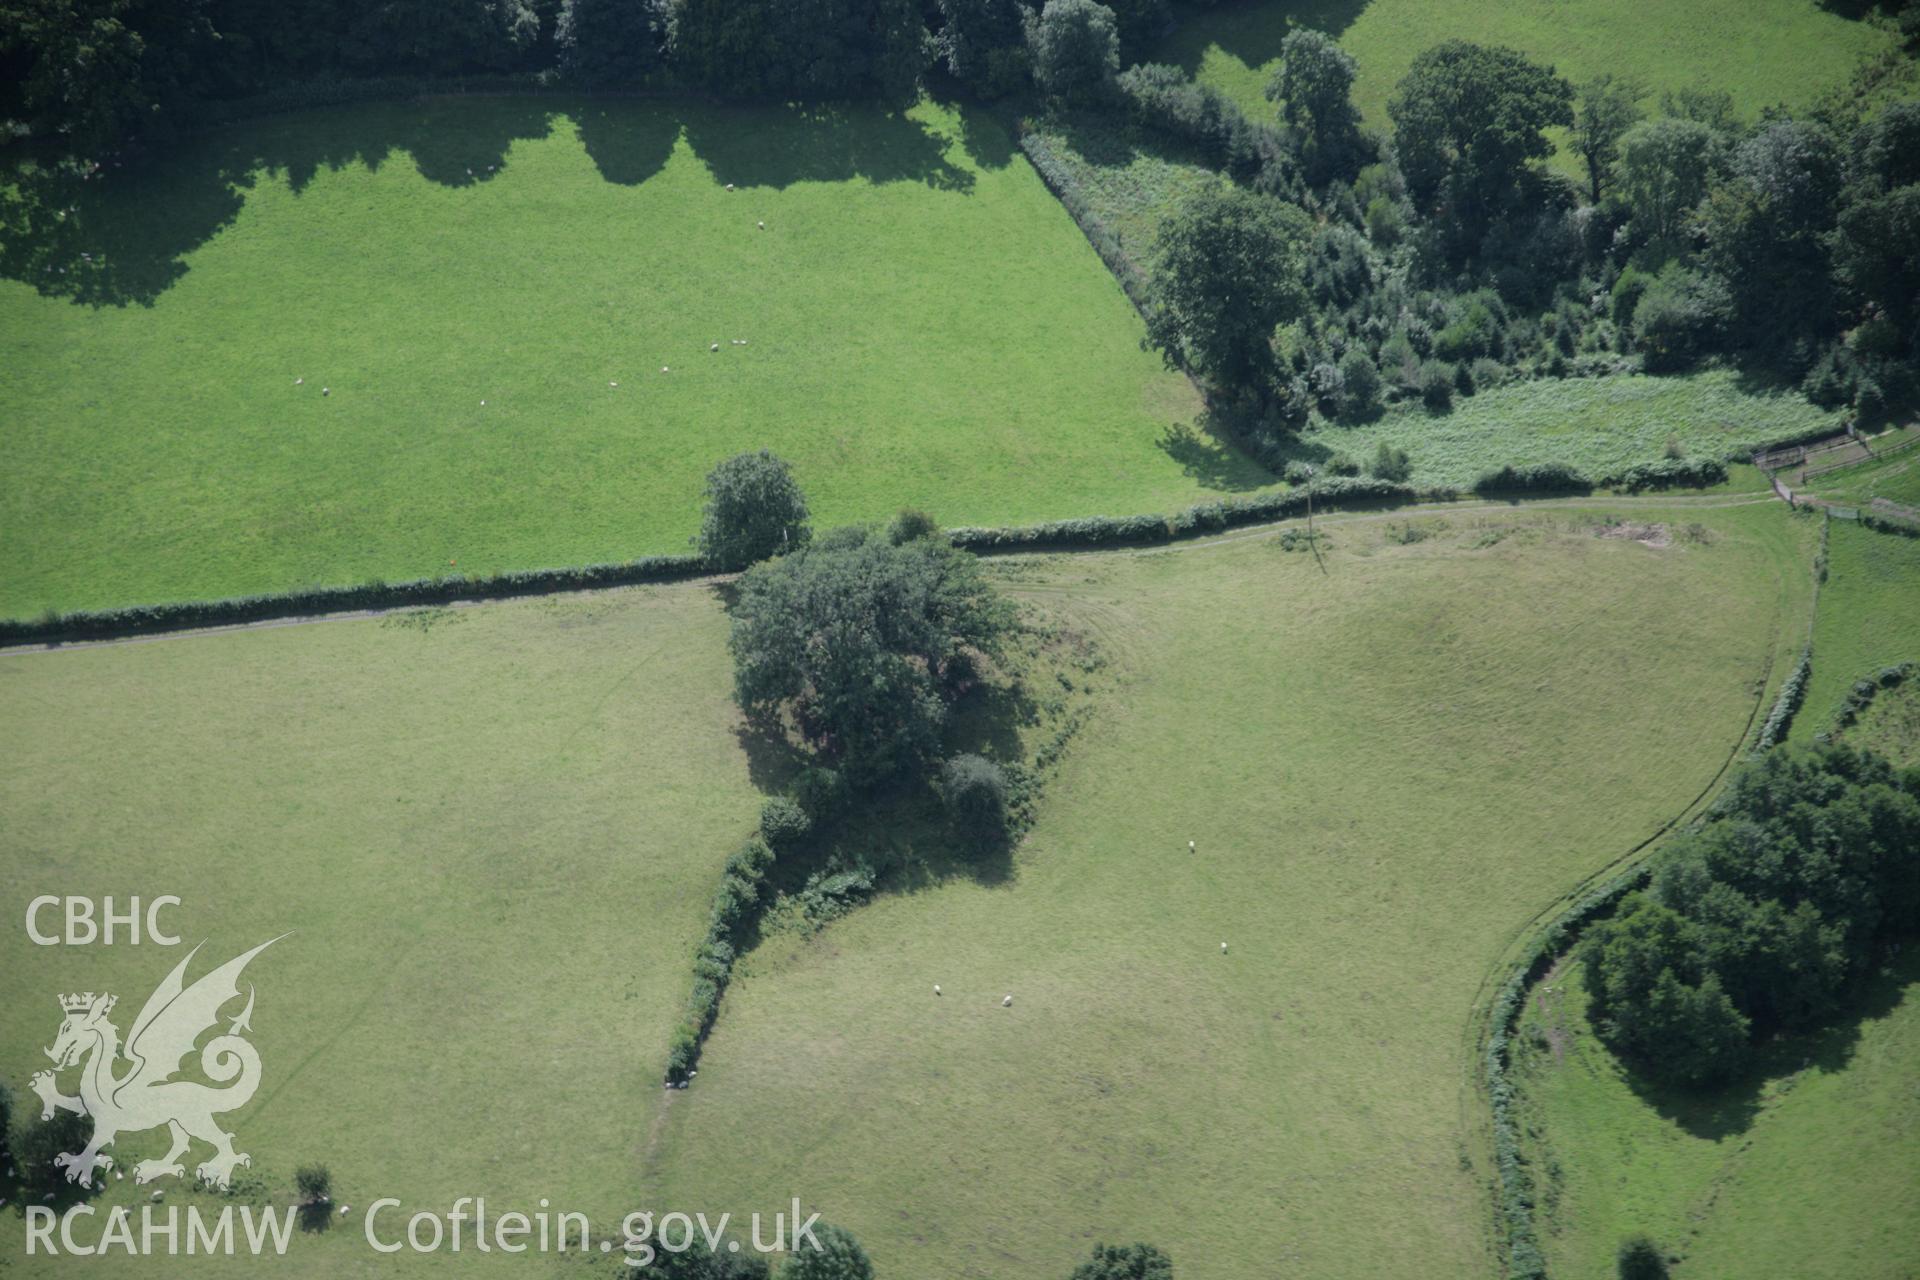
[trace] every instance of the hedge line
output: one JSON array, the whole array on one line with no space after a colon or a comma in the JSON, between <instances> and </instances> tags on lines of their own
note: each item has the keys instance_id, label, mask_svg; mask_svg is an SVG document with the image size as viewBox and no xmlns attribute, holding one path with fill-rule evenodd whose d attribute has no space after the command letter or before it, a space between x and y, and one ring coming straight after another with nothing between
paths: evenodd
<instances>
[{"instance_id":1,"label":"hedge line","mask_svg":"<svg viewBox=\"0 0 1920 1280\"><path fill-rule=\"evenodd\" d=\"M582 566L301 589L241 597L43 615L36 619L0 619L0 645L118 638L138 634L220 626L342 611L386 609L684 580L712 572L697 555L672 555ZM954 545L976 552L1154 545L1196 535L1302 516L1311 504L1327 510L1456 500L1459 491L1447 486L1421 487L1369 477L1328 476L1285 492L1229 498L1193 505L1171 515L1093 516L1028 526L954 528L947 531ZM1672 460L1633 467L1595 481L1562 464L1507 466L1483 475L1474 485L1475 493L1588 492L1597 484L1635 489L1661 484L1709 484L1725 477L1724 465L1708 460Z\"/></svg>"},{"instance_id":2,"label":"hedge line","mask_svg":"<svg viewBox=\"0 0 1920 1280\"><path fill-rule=\"evenodd\" d=\"M1811 662L1811 645L1803 649L1797 662L1784 682L1774 705L1760 732L1755 748L1755 754L1763 753L1783 741L1803 698L1810 674Z\"/></svg>"},{"instance_id":3,"label":"hedge line","mask_svg":"<svg viewBox=\"0 0 1920 1280\"><path fill-rule=\"evenodd\" d=\"M1510 1042L1524 1008L1527 989L1546 975L1582 928L1613 908L1625 894L1647 882L1652 868L1644 861L1599 886L1574 903L1542 931L1493 1002L1483 1065L1493 1114L1498 1195L1497 1216L1506 1251L1508 1280L1546 1280L1546 1266L1534 1225L1535 1189L1520 1142L1520 1124L1515 1114L1516 1090L1508 1075Z\"/></svg>"},{"instance_id":4,"label":"hedge line","mask_svg":"<svg viewBox=\"0 0 1920 1280\"><path fill-rule=\"evenodd\" d=\"M449 576L390 583L376 581L360 585L304 588L284 592L202 601L190 601L63 614L51 611L37 619L0 620L0 644L12 644L113 638L144 633L229 625L297 616L366 609L386 609L681 580L710 572L702 560L693 554L648 557L626 562L513 572L483 576Z\"/></svg>"},{"instance_id":5,"label":"hedge line","mask_svg":"<svg viewBox=\"0 0 1920 1280\"><path fill-rule=\"evenodd\" d=\"M766 877L776 857L764 837L753 835L730 857L713 899L708 929L694 958L692 983L683 1010L683 1015L670 1040L664 1080L669 1087L685 1087L696 1068L701 1049L717 1015L720 1001L730 977L740 943L758 916Z\"/></svg>"},{"instance_id":6,"label":"hedge line","mask_svg":"<svg viewBox=\"0 0 1920 1280\"><path fill-rule=\"evenodd\" d=\"M1118 239L1097 216L1074 178L1055 154L1050 144L1023 120L1018 125L1019 144L1045 185L1071 217L1121 286L1126 295L1144 318L1151 310L1149 284L1139 267L1127 256Z\"/></svg>"},{"instance_id":7,"label":"hedge line","mask_svg":"<svg viewBox=\"0 0 1920 1280\"><path fill-rule=\"evenodd\" d=\"M1098 516L1026 526L992 528L964 527L947 531L954 545L977 552L1159 544L1194 535L1304 515L1310 502L1320 508L1400 504L1424 500L1446 501L1459 496L1452 488L1421 489L1410 485L1365 477L1329 477L1289 491L1232 498L1194 505L1172 515Z\"/></svg>"},{"instance_id":8,"label":"hedge line","mask_svg":"<svg viewBox=\"0 0 1920 1280\"><path fill-rule=\"evenodd\" d=\"M1703 487L1724 481L1728 475L1725 463L1713 458L1695 457L1636 464L1597 476L1589 476L1571 465L1560 463L1509 465L1485 472L1474 482L1473 491L1480 494L1539 492L1588 493L1597 488L1623 489L1630 492L1675 487Z\"/></svg>"},{"instance_id":9,"label":"hedge line","mask_svg":"<svg viewBox=\"0 0 1920 1280\"><path fill-rule=\"evenodd\" d=\"M1644 859L1581 896L1539 933L1501 988L1490 1009L1489 1032L1482 1062L1493 1121L1498 1186L1496 1216L1505 1247L1508 1280L1549 1280L1534 1221L1535 1187L1520 1141L1521 1124L1516 1114L1517 1090L1509 1076L1511 1040L1524 1010L1527 991L1550 971L1588 925L1612 910L1627 893L1651 881L1652 859ZM1788 677L1757 739L1756 751L1768 750L1783 737L1804 689L1810 669L1810 644ZM1724 792L1701 816L1714 811L1724 801ZM1664 829L1641 846L1642 850L1666 833Z\"/></svg>"}]
</instances>

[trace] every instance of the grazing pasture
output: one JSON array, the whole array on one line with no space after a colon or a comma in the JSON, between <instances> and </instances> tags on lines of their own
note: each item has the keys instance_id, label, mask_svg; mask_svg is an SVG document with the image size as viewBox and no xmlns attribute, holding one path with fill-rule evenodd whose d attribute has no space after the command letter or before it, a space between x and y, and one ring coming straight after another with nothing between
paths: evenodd
<instances>
[{"instance_id":1,"label":"grazing pasture","mask_svg":"<svg viewBox=\"0 0 1920 1280\"><path fill-rule=\"evenodd\" d=\"M1685 1260L1675 1274L1712 1280L1779 1275L1818 1280L1892 1280L1913 1274L1920 1256L1910 1225L1920 1213L1920 1097L1914 1089L1914 1063L1920 1054L1920 962L1910 956L1871 981L1858 1015L1823 1033L1779 1045L1753 1073L1718 1090L1698 1094L1647 1085L1620 1063L1592 1031L1578 965L1564 965L1533 998L1521 1026L1518 1060L1543 1208L1540 1234L1554 1280L1614 1280L1614 1254L1623 1238L1644 1233Z\"/></svg>"},{"instance_id":2,"label":"grazing pasture","mask_svg":"<svg viewBox=\"0 0 1920 1280\"><path fill-rule=\"evenodd\" d=\"M1270 118L1274 108L1262 96L1288 30L1296 24L1323 30L1336 37L1359 65L1353 98L1367 126L1390 129L1387 101L1417 55L1452 37L1513 47L1577 83L1600 73L1636 78L1652 92L1646 107L1655 108L1660 92L1702 87L1732 94L1737 112L1750 118L1767 106L1807 107L1826 91L1844 86L1861 59L1894 48L1893 35L1814 0L1690 0L1682 4L1631 3L1627 0L1523 0L1514 4L1482 0L1303 0L1232 0L1206 12L1188 12L1154 58L1182 66L1230 95L1255 118ZM1577 159L1563 149L1554 163L1572 173Z\"/></svg>"},{"instance_id":3,"label":"grazing pasture","mask_svg":"<svg viewBox=\"0 0 1920 1280\"><path fill-rule=\"evenodd\" d=\"M609 1227L639 1200L632 1173L664 1103L658 1074L722 863L756 819L759 800L735 727L721 608L707 587L683 586L162 639L80 651L0 655L0 882L10 913L41 893L182 898L163 918L189 945L207 940L192 976L291 929L248 967L264 1083L250 1105L222 1119L254 1157L240 1202L291 1203L293 1168L313 1160L330 1165L335 1199L355 1211L325 1236L296 1235L289 1261L195 1260L243 1276L376 1274L359 1215L377 1195L443 1214L456 1196L487 1194L496 1213L548 1197ZM61 1020L56 992L115 991L121 1032L186 946L31 946L16 916L0 936L0 1076L21 1108ZM24 1259L17 1203L0 1213L0 1247L14 1275L69 1275L74 1262ZM163 1130L117 1143L121 1169L164 1148ZM403 1262L457 1271L490 1261L468 1252ZM146 1201L130 1175L99 1200L102 1207ZM166 1180L168 1203L227 1203ZM171 1276L181 1264L160 1259L150 1271L121 1261L115 1271Z\"/></svg>"},{"instance_id":4,"label":"grazing pasture","mask_svg":"<svg viewBox=\"0 0 1920 1280\"><path fill-rule=\"evenodd\" d=\"M1272 480L1234 450L1190 430L1199 405L1191 386L1138 346L1143 326L1122 293L999 124L980 112L923 104L902 115L864 107L814 111L504 96L337 108L230 125L85 183L14 177L0 237L0 615L586 562L684 550L697 525L702 477L719 457L764 445L787 457L824 522L883 517L903 503L931 506L956 523L994 524L1165 508Z\"/></svg>"},{"instance_id":5,"label":"grazing pasture","mask_svg":"<svg viewBox=\"0 0 1920 1280\"><path fill-rule=\"evenodd\" d=\"M1063 1276L1097 1239L1149 1239L1171 1252L1182 1280L1221 1280L1271 1272L1322 1277L1488 1273L1488 1169L1468 1025L1501 950L1535 913L1686 808L1728 760L1804 634L1809 532L1772 506L1675 510L1672 540L1598 536L1599 507L1479 516L1345 517L1323 522L1321 554L1268 533L1163 551L994 561L1005 587L1060 629L1092 637L1108 660L1106 681L1006 877L957 879L883 897L817 934L776 933L739 966L693 1091L679 1098L638 1177L671 1202L740 1208L798 1191L861 1237L884 1275Z\"/></svg>"},{"instance_id":6,"label":"grazing pasture","mask_svg":"<svg viewBox=\"0 0 1920 1280\"><path fill-rule=\"evenodd\" d=\"M1801 740L1828 727L1853 684L1885 667L1920 657L1920 539L1878 532L1838 518L1829 524L1829 576L1822 589L1813 640L1812 670L1801 712L1793 726L1793 737Z\"/></svg>"}]
</instances>

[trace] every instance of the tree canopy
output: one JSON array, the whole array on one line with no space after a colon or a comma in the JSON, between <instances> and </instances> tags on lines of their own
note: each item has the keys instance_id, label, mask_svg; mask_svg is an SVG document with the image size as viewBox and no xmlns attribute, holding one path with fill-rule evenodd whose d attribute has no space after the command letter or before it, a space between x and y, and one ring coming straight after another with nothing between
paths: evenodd
<instances>
[{"instance_id":1,"label":"tree canopy","mask_svg":"<svg viewBox=\"0 0 1920 1280\"><path fill-rule=\"evenodd\" d=\"M855 785L869 785L924 766L937 759L958 672L970 669L969 651L995 656L1013 624L1012 609L981 576L976 559L932 535L895 543L883 535L856 528L833 531L800 551L758 565L741 578L729 643L735 665L735 697L748 714L785 719L811 747Z\"/></svg>"},{"instance_id":2,"label":"tree canopy","mask_svg":"<svg viewBox=\"0 0 1920 1280\"><path fill-rule=\"evenodd\" d=\"M716 466L706 479L706 504L698 544L703 558L717 568L731 571L805 545L809 536L807 503L785 462L765 449L733 456Z\"/></svg>"},{"instance_id":3,"label":"tree canopy","mask_svg":"<svg viewBox=\"0 0 1920 1280\"><path fill-rule=\"evenodd\" d=\"M1837 1011L1851 982L1867 970L1884 941L1912 934L1920 920L1920 770L1897 773L1882 758L1841 746L1777 749L1735 776L1713 820L1675 841L1646 891L1630 894L1613 916L1594 927L1580 947L1600 1031L1612 1046L1656 1075L1686 1082L1717 1080L1740 1068L1755 1037L1807 1029Z\"/></svg>"},{"instance_id":4,"label":"tree canopy","mask_svg":"<svg viewBox=\"0 0 1920 1280\"><path fill-rule=\"evenodd\" d=\"M1217 184L1198 191L1163 226L1157 242L1157 261L1152 280L1155 309L1148 322L1149 339L1174 366L1187 361L1211 378L1232 386L1262 386L1272 362L1271 340L1275 327L1298 315L1305 304L1305 257L1312 226L1299 207L1235 186Z\"/></svg>"},{"instance_id":5,"label":"tree canopy","mask_svg":"<svg viewBox=\"0 0 1920 1280\"><path fill-rule=\"evenodd\" d=\"M1050 0L1029 25L1029 40L1034 76L1041 90L1069 102L1089 102L1105 94L1119 66L1118 22L1112 9L1093 0Z\"/></svg>"},{"instance_id":6,"label":"tree canopy","mask_svg":"<svg viewBox=\"0 0 1920 1280\"><path fill-rule=\"evenodd\" d=\"M1552 154L1546 128L1573 126L1572 87L1551 68L1538 65L1512 49L1452 39L1420 53L1388 103L1400 159L1411 194L1423 204L1443 198L1471 240L1507 204L1527 164Z\"/></svg>"}]
</instances>

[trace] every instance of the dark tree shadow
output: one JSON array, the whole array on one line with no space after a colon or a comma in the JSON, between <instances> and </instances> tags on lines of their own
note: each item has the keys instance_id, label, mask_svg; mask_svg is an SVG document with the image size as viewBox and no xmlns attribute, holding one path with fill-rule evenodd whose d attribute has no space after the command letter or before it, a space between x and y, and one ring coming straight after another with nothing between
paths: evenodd
<instances>
[{"instance_id":1,"label":"dark tree shadow","mask_svg":"<svg viewBox=\"0 0 1920 1280\"><path fill-rule=\"evenodd\" d=\"M1180 466L1184 473L1213 490L1236 492L1250 491L1272 484L1275 478L1226 439L1207 418L1203 417L1201 431L1188 424L1172 423L1164 429L1155 445Z\"/></svg>"},{"instance_id":2,"label":"dark tree shadow","mask_svg":"<svg viewBox=\"0 0 1920 1280\"><path fill-rule=\"evenodd\" d=\"M577 134L603 179L619 185L639 185L658 173L668 162L681 132L681 124L666 108L649 104L625 103L586 103L569 112L575 122Z\"/></svg>"},{"instance_id":3,"label":"dark tree shadow","mask_svg":"<svg viewBox=\"0 0 1920 1280\"><path fill-rule=\"evenodd\" d=\"M757 790L769 795L784 794L801 770L810 762L807 754L791 740L780 725L749 717L736 730L736 738L747 758L750 781Z\"/></svg>"},{"instance_id":4,"label":"dark tree shadow","mask_svg":"<svg viewBox=\"0 0 1920 1280\"><path fill-rule=\"evenodd\" d=\"M779 108L700 108L686 113L685 127L689 143L717 181L736 185L784 188L798 182L838 182L861 178L877 183L912 181L940 190L971 191L974 174L951 163L945 154L952 140L901 113L874 108L825 104Z\"/></svg>"},{"instance_id":5,"label":"dark tree shadow","mask_svg":"<svg viewBox=\"0 0 1920 1280\"><path fill-rule=\"evenodd\" d=\"M897 113L862 107L726 108L615 99L572 99L503 95L455 96L326 108L217 127L168 147L87 164L40 162L25 154L8 157L0 171L0 276L87 307L151 305L189 270L186 257L235 220L262 173L300 194L323 172L361 164L374 171L404 153L426 180L452 188L484 183L505 171L514 142L546 137L560 115L573 117L583 146L604 180L621 185L641 184L667 164L682 128L718 182L783 187L797 181L914 181L940 190L969 191L975 174L946 159L956 140ZM963 108L960 140L983 165L1003 166L1011 161L1011 142L998 122L976 108Z\"/></svg>"},{"instance_id":6,"label":"dark tree shadow","mask_svg":"<svg viewBox=\"0 0 1920 1280\"><path fill-rule=\"evenodd\" d=\"M1254 68L1278 58L1286 35L1295 27L1313 28L1339 39L1367 7L1368 0L1305 0L1280 6L1269 0L1229 0L1207 11L1203 20L1187 13L1172 38L1153 54L1153 61L1170 61L1191 73L1197 71L1206 48L1215 45Z\"/></svg>"},{"instance_id":7,"label":"dark tree shadow","mask_svg":"<svg viewBox=\"0 0 1920 1280\"><path fill-rule=\"evenodd\" d=\"M316 1234L327 1232L333 1224L334 1216L331 1203L326 1201L301 1203L297 1211L297 1219L301 1232Z\"/></svg>"},{"instance_id":8,"label":"dark tree shadow","mask_svg":"<svg viewBox=\"0 0 1920 1280\"><path fill-rule=\"evenodd\" d=\"M1015 149L1013 136L1004 124L990 111L978 105L961 102L948 104L959 116L962 145L971 159L983 169L992 170L1003 169L1011 163Z\"/></svg>"},{"instance_id":9,"label":"dark tree shadow","mask_svg":"<svg viewBox=\"0 0 1920 1280\"><path fill-rule=\"evenodd\" d=\"M41 294L92 307L150 306L187 273L186 257L235 220L260 173L283 179L297 195L323 170L362 164L376 170L398 152L408 153L424 178L443 185L462 186L486 180L503 170L513 141L544 136L551 128L551 107L528 98L503 97L352 106L216 129L172 147L85 166L14 157L0 175L0 276L29 284Z\"/></svg>"},{"instance_id":10,"label":"dark tree shadow","mask_svg":"<svg viewBox=\"0 0 1920 1280\"><path fill-rule=\"evenodd\" d=\"M1763 1100L1771 1083L1812 1067L1831 1074L1847 1067L1856 1052L1864 1022L1888 1016L1907 999L1920 997L1909 989L1920 982L1920 947L1909 946L1894 964L1881 966L1860 985L1845 1014L1823 1027L1800 1035L1779 1038L1758 1048L1751 1067L1732 1081L1714 1088L1685 1088L1648 1080L1629 1065L1628 1078L1634 1093L1663 1117L1696 1137L1718 1140L1747 1132L1763 1108Z\"/></svg>"}]
</instances>

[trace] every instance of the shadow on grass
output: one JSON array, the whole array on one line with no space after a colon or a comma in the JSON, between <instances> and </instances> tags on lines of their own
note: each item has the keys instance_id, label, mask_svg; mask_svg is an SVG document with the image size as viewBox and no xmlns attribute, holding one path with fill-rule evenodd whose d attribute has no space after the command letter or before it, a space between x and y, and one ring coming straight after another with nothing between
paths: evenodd
<instances>
[{"instance_id":1,"label":"shadow on grass","mask_svg":"<svg viewBox=\"0 0 1920 1280\"><path fill-rule=\"evenodd\" d=\"M1171 62L1192 73L1198 71L1205 49L1216 46L1251 67L1259 67L1278 58L1286 35L1296 27L1311 28L1339 38L1365 10L1370 0L1307 0L1282 6L1263 0L1231 0L1208 11L1204 21L1195 25L1191 18L1151 60Z\"/></svg>"},{"instance_id":2,"label":"shadow on grass","mask_svg":"<svg viewBox=\"0 0 1920 1280\"><path fill-rule=\"evenodd\" d=\"M1189 424L1169 423L1156 442L1157 447L1182 468L1183 472L1212 490L1238 492L1255 490L1273 484L1276 477L1266 471L1223 436L1221 429L1203 416L1200 430Z\"/></svg>"},{"instance_id":3,"label":"shadow on grass","mask_svg":"<svg viewBox=\"0 0 1920 1280\"><path fill-rule=\"evenodd\" d=\"M1882 966L1864 981L1846 1013L1825 1027L1804 1034L1777 1039L1757 1049L1751 1067L1734 1080L1715 1088L1685 1088L1651 1081L1629 1066L1627 1080L1638 1097L1662 1116L1695 1137L1717 1140L1745 1133L1763 1110L1767 1093L1775 1083L1813 1067L1830 1074L1847 1068L1857 1048L1864 1022L1887 1017L1909 997L1909 988L1920 981L1920 947L1909 946L1894 964Z\"/></svg>"},{"instance_id":4,"label":"shadow on grass","mask_svg":"<svg viewBox=\"0 0 1920 1280\"><path fill-rule=\"evenodd\" d=\"M975 176L945 158L950 140L900 112L832 104L809 106L704 109L687 113L683 126L693 149L720 183L781 188L800 182L842 182L860 178L875 183L914 181L939 190L969 192Z\"/></svg>"},{"instance_id":5,"label":"shadow on grass","mask_svg":"<svg viewBox=\"0 0 1920 1280\"><path fill-rule=\"evenodd\" d=\"M274 117L213 129L174 146L82 165L17 154L0 169L0 277L28 284L42 295L92 307L151 306L187 273L186 257L235 220L261 174L280 178L298 195L323 171L361 165L374 170L404 154L427 181L456 189L483 183L507 171L514 142L547 137L559 116L572 118L583 146L604 181L626 187L643 183L663 169L683 131L719 183L781 187L802 181L919 182L939 190L969 192L975 175L946 158L953 139L899 113L863 107L712 107L633 100L587 100L509 95L356 105ZM962 143L989 168L1009 164L1012 144L997 122L972 109L961 109Z\"/></svg>"}]
</instances>

